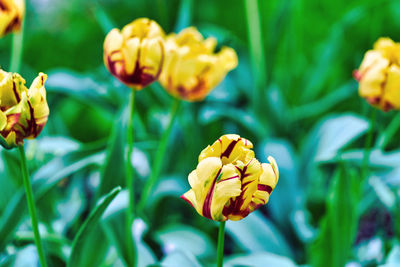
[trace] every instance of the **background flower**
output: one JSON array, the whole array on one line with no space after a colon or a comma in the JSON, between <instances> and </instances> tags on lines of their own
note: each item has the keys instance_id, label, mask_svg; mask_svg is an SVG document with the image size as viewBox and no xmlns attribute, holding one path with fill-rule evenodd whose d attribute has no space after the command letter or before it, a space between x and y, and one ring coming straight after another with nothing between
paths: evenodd
<instances>
[{"instance_id":1,"label":"background flower","mask_svg":"<svg viewBox=\"0 0 400 267\"><path fill-rule=\"evenodd\" d=\"M104 62L109 71L117 78L128 86L138 89L142 89L158 79L161 72L165 56L163 40L164 36L164 32L156 22L146 18L142 18L134 21L124 27L121 31L114 29L108 33L104 42Z\"/></svg>"},{"instance_id":2,"label":"background flower","mask_svg":"<svg viewBox=\"0 0 400 267\"><path fill-rule=\"evenodd\" d=\"M167 91L174 96L189 101L198 101L202 100L225 78L226 74L237 66L238 62L236 53L232 48L224 47L219 52L215 52L217 41L213 36L206 39L193 27L189 27L176 34L171 34L167 36L165 45L166 55L165 63L160 78L160 82Z\"/></svg>"},{"instance_id":3,"label":"background flower","mask_svg":"<svg viewBox=\"0 0 400 267\"><path fill-rule=\"evenodd\" d=\"M25 14L25 0L0 0L0 36L3 36L11 32L20 30Z\"/></svg>"},{"instance_id":4,"label":"background flower","mask_svg":"<svg viewBox=\"0 0 400 267\"><path fill-rule=\"evenodd\" d=\"M367 52L359 69L355 73L355 77L359 82L359 95L366 98L369 103L385 111L393 109L400 109L400 43L396 43L389 38L380 38L374 45L374 49Z\"/></svg>"}]
</instances>

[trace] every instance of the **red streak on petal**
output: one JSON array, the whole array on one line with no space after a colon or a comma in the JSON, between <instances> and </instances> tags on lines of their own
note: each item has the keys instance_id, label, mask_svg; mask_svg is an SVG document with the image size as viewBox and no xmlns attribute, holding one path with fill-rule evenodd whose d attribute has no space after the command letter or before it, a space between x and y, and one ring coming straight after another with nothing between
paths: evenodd
<instances>
[{"instance_id":1,"label":"red streak on petal","mask_svg":"<svg viewBox=\"0 0 400 267\"><path fill-rule=\"evenodd\" d=\"M238 178L239 178L239 175L235 175L237 176L230 177L226 179L218 181L219 182L217 183L222 182L233 179Z\"/></svg>"},{"instance_id":2,"label":"red streak on petal","mask_svg":"<svg viewBox=\"0 0 400 267\"><path fill-rule=\"evenodd\" d=\"M235 146L241 139L240 137L238 140L235 140L230 143L226 149L221 155L221 159L223 157L229 158L229 157L233 150Z\"/></svg>"},{"instance_id":3,"label":"red streak on petal","mask_svg":"<svg viewBox=\"0 0 400 267\"><path fill-rule=\"evenodd\" d=\"M181 195L180 198L184 200L188 203L194 208L195 208L191 201L183 195Z\"/></svg>"},{"instance_id":4,"label":"red streak on petal","mask_svg":"<svg viewBox=\"0 0 400 267\"><path fill-rule=\"evenodd\" d=\"M265 191L269 193L270 195L272 191L272 187L268 185L260 184L258 184L257 189L261 191Z\"/></svg>"},{"instance_id":5,"label":"red streak on petal","mask_svg":"<svg viewBox=\"0 0 400 267\"><path fill-rule=\"evenodd\" d=\"M212 198L214 193L216 182L216 181L222 170L222 168L221 168L213 180L213 182L205 199L203 206L203 216L207 218L212 220L211 211Z\"/></svg>"}]
</instances>

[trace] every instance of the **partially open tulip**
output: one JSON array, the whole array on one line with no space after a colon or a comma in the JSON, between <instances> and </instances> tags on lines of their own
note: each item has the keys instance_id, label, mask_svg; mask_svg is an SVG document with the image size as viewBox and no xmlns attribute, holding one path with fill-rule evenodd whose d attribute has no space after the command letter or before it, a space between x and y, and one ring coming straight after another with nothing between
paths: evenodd
<instances>
[{"instance_id":1,"label":"partially open tulip","mask_svg":"<svg viewBox=\"0 0 400 267\"><path fill-rule=\"evenodd\" d=\"M25 13L25 4L24 0L0 0L0 37L5 35L11 32L20 30Z\"/></svg>"},{"instance_id":2,"label":"partially open tulip","mask_svg":"<svg viewBox=\"0 0 400 267\"><path fill-rule=\"evenodd\" d=\"M354 72L355 77L359 83L359 95L364 98L372 105L385 111L393 109L400 109L400 43L396 43L388 38L381 38L374 44L374 48L366 53L359 69Z\"/></svg>"},{"instance_id":3,"label":"partially open tulip","mask_svg":"<svg viewBox=\"0 0 400 267\"><path fill-rule=\"evenodd\" d=\"M160 82L165 89L173 96L189 101L201 101L224 79L228 72L235 68L238 63L237 55L233 49L228 47L222 47L219 52L214 52L217 44L216 39L211 37L206 39L193 27L185 29L178 34L170 34L166 39L165 50L166 48L166 60L160 78Z\"/></svg>"},{"instance_id":4,"label":"partially open tulip","mask_svg":"<svg viewBox=\"0 0 400 267\"><path fill-rule=\"evenodd\" d=\"M269 163L260 163L255 157L252 143L248 140L233 134L229 134L221 137L212 145L204 149L199 156L199 163L196 169L190 173L188 178L191 189L183 195L181 197L194 207L199 214L214 221L238 220L242 219L261 206L266 204L279 179L279 174L278 167L273 157L268 157Z\"/></svg>"},{"instance_id":5,"label":"partially open tulip","mask_svg":"<svg viewBox=\"0 0 400 267\"><path fill-rule=\"evenodd\" d=\"M155 21L145 18L136 19L121 30L114 29L109 32L105 39L104 46L104 61L107 68L115 77L128 86L135 89L142 89L158 79L161 72L164 60L164 32L161 28Z\"/></svg>"},{"instance_id":6,"label":"partially open tulip","mask_svg":"<svg viewBox=\"0 0 400 267\"><path fill-rule=\"evenodd\" d=\"M0 70L0 143L7 149L23 144L25 138L36 138L40 133L44 127L47 121L49 113L49 109L46 98L46 91L44 85L47 78L46 74L40 73L38 77L34 80L30 88L26 88L24 79L18 73L10 73Z\"/></svg>"}]
</instances>

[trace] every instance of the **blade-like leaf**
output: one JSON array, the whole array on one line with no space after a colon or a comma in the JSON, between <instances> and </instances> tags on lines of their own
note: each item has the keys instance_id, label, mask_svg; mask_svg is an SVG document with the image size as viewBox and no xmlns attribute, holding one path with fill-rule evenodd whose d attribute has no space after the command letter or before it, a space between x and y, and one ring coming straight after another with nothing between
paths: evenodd
<instances>
[{"instance_id":1,"label":"blade-like leaf","mask_svg":"<svg viewBox=\"0 0 400 267\"><path fill-rule=\"evenodd\" d=\"M122 189L118 187L114 189L98 202L94 210L92 211L79 230L73 242L71 255L68 262L67 266L89 266L81 263L87 263L85 259L86 255L81 253L81 249L87 237L95 228L97 224L103 213L111 202Z\"/></svg>"},{"instance_id":2,"label":"blade-like leaf","mask_svg":"<svg viewBox=\"0 0 400 267\"><path fill-rule=\"evenodd\" d=\"M350 255L355 236L358 223L358 211L357 207L359 202L361 183L355 173L346 171L345 167L342 165L336 173L331 183L329 194L327 200L327 211L325 216L322 220L320 233L317 239L311 247L310 254L312 266L319 267L341 267L345 265Z\"/></svg>"}]
</instances>

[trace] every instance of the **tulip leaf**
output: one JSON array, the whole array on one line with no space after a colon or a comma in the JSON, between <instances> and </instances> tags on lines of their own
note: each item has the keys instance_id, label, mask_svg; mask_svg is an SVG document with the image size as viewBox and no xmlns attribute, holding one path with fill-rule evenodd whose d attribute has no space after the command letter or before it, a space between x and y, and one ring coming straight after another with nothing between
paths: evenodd
<instances>
[{"instance_id":1,"label":"tulip leaf","mask_svg":"<svg viewBox=\"0 0 400 267\"><path fill-rule=\"evenodd\" d=\"M291 257L292 253L285 239L279 231L273 224L273 223L263 216L259 211L255 211L244 219L236 222L234 221L227 221L226 226L227 231L236 241L237 245L246 251L251 252L262 252L266 251L286 256Z\"/></svg>"},{"instance_id":2,"label":"tulip leaf","mask_svg":"<svg viewBox=\"0 0 400 267\"><path fill-rule=\"evenodd\" d=\"M312 244L310 254L312 266L319 267L340 267L345 265L350 255L356 232L358 223L358 207L360 195L361 184L358 177L355 172L346 170L342 163L331 181L329 192L327 199L326 207L327 211L321 222L320 232L314 243Z\"/></svg>"},{"instance_id":3,"label":"tulip leaf","mask_svg":"<svg viewBox=\"0 0 400 267\"><path fill-rule=\"evenodd\" d=\"M102 225L107 237L117 250L120 256L127 266L133 266L134 259L132 257L133 253L129 250L130 246L132 249L134 244L130 245L126 242L132 242L132 238L127 238L125 229L126 217L126 211L128 204L129 198L127 190L123 190L110 204L102 216ZM156 262L156 258L150 248L143 242L142 238L147 226L141 219L136 219L133 224L132 230L135 231L132 234L136 244L138 252L138 259L137 260L138 266L148 266Z\"/></svg>"},{"instance_id":4,"label":"tulip leaf","mask_svg":"<svg viewBox=\"0 0 400 267\"><path fill-rule=\"evenodd\" d=\"M160 241L163 251L168 254L172 251L179 250L189 252L195 256L200 257L215 256L215 247L212 241L202 232L195 228L189 226L179 225L174 225L163 229L159 231L155 234L156 239Z\"/></svg>"},{"instance_id":5,"label":"tulip leaf","mask_svg":"<svg viewBox=\"0 0 400 267\"><path fill-rule=\"evenodd\" d=\"M303 158L308 159L308 162L313 162L312 158L317 162L326 162L337 158L337 154L344 148L367 131L369 127L369 122L363 118L350 114L345 114L337 116L339 115L330 116L322 120L312 131L307 140L306 146L305 146Z\"/></svg>"},{"instance_id":6,"label":"tulip leaf","mask_svg":"<svg viewBox=\"0 0 400 267\"><path fill-rule=\"evenodd\" d=\"M380 265L379 267L393 267L400 266L400 246L399 244L395 244L397 245L394 245L389 254L384 265Z\"/></svg>"},{"instance_id":7,"label":"tulip leaf","mask_svg":"<svg viewBox=\"0 0 400 267\"><path fill-rule=\"evenodd\" d=\"M187 252L180 251L176 251L173 253L169 254L164 258L159 266L162 267L174 267L178 266L193 267L200 267L202 266L195 257L195 256Z\"/></svg>"},{"instance_id":8,"label":"tulip leaf","mask_svg":"<svg viewBox=\"0 0 400 267\"><path fill-rule=\"evenodd\" d=\"M95 229L97 225L99 220L106 209L111 202L117 195L121 191L120 187L115 188L109 193L99 200L96 206L89 216L85 221L80 228L73 241L71 254L67 264L67 266L97 266L94 262L88 261L86 253L82 253L85 242L88 237ZM99 237L98 244L105 243L103 239L103 242ZM101 237L97 232L94 236ZM105 255L98 255L101 256L105 257ZM96 253L99 254L99 252Z\"/></svg>"},{"instance_id":9,"label":"tulip leaf","mask_svg":"<svg viewBox=\"0 0 400 267\"><path fill-rule=\"evenodd\" d=\"M126 129L124 121L124 116L118 116L119 118L114 125L111 136L110 135L107 147L106 157L101 169L101 176L100 185L97 191L97 196L101 196L113 188L119 185L124 184L125 178L125 168L123 167L125 163L125 153L126 133Z\"/></svg>"},{"instance_id":10,"label":"tulip leaf","mask_svg":"<svg viewBox=\"0 0 400 267\"><path fill-rule=\"evenodd\" d=\"M243 266L262 267L273 267L277 266L282 267L293 267L297 266L292 260L286 257L281 256L270 253L264 252L260 252L258 253L254 253L247 255L234 256L227 258L224 262L225 267Z\"/></svg>"}]
</instances>

